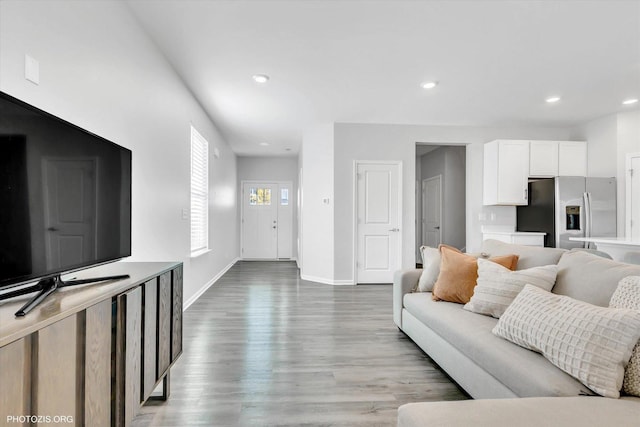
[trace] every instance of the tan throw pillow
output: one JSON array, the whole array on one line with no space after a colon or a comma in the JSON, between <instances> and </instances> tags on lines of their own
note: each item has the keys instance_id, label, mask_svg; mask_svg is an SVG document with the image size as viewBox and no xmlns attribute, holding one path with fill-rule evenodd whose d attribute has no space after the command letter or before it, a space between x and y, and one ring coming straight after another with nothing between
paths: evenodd
<instances>
[{"instance_id":1,"label":"tan throw pillow","mask_svg":"<svg viewBox=\"0 0 640 427\"><path fill-rule=\"evenodd\" d=\"M526 285L498 321L492 332L497 335L523 347L540 353L554 365L580 381L594 392L607 397L618 398L623 381L625 366L628 362L633 348L640 337L640 312L628 309L600 307L565 296L556 295L531 285Z\"/></svg>"},{"instance_id":2,"label":"tan throw pillow","mask_svg":"<svg viewBox=\"0 0 640 427\"><path fill-rule=\"evenodd\" d=\"M421 246L420 251L422 256L423 266L423 271L420 277L417 288L417 292L431 292L437 279L440 269L440 265L441 259L439 249L426 246Z\"/></svg>"},{"instance_id":3,"label":"tan throw pillow","mask_svg":"<svg viewBox=\"0 0 640 427\"><path fill-rule=\"evenodd\" d=\"M440 272L437 280L433 288L432 299L436 301L441 300L465 304L469 302L473 294L476 284L478 276L477 258L464 254L452 247L441 245L439 249L441 257ZM513 271L517 265L518 259L518 255L506 255L488 259Z\"/></svg>"},{"instance_id":4,"label":"tan throw pillow","mask_svg":"<svg viewBox=\"0 0 640 427\"><path fill-rule=\"evenodd\" d=\"M640 276L632 276L624 278L620 281L618 286L611 298L610 307L632 309L640 312ZM622 390L628 394L640 397L640 340L635 346L628 364L625 371Z\"/></svg>"},{"instance_id":5,"label":"tan throw pillow","mask_svg":"<svg viewBox=\"0 0 640 427\"><path fill-rule=\"evenodd\" d=\"M478 275L477 284L470 302L463 307L466 310L499 318L526 284L530 284L550 292L554 285L558 269L556 265L540 266L522 270L512 271L496 263L482 259L478 259Z\"/></svg>"}]
</instances>

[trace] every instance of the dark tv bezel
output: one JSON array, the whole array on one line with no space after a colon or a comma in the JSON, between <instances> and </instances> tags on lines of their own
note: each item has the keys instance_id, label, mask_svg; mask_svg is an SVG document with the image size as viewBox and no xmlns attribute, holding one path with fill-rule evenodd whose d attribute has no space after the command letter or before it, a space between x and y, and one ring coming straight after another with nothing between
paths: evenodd
<instances>
[{"instance_id":1,"label":"dark tv bezel","mask_svg":"<svg viewBox=\"0 0 640 427\"><path fill-rule=\"evenodd\" d=\"M127 254L121 254L116 257L111 257L93 260L91 263L85 263L67 268L63 268L52 271L48 271L40 275L37 274L17 277L9 279L0 280L0 293L6 290L24 285L44 279L52 278L60 275L64 275L94 267L118 261L127 257L131 256L132 248L132 179L129 179L129 186L130 201L129 212L129 242ZM131 178L133 173L133 158L131 150L92 132L25 102L6 93L0 90L0 99L6 100L27 109L81 132L88 136L124 150L129 153Z\"/></svg>"}]
</instances>

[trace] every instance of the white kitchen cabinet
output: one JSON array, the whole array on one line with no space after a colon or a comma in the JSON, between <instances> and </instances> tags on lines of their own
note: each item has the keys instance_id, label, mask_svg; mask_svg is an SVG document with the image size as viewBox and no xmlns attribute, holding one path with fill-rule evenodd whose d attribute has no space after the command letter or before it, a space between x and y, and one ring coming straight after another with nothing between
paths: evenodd
<instances>
[{"instance_id":1,"label":"white kitchen cabinet","mask_svg":"<svg viewBox=\"0 0 640 427\"><path fill-rule=\"evenodd\" d=\"M529 176L538 178L543 177L568 176L587 176L587 149L586 142L582 141L530 141L530 153Z\"/></svg>"},{"instance_id":2,"label":"white kitchen cabinet","mask_svg":"<svg viewBox=\"0 0 640 427\"><path fill-rule=\"evenodd\" d=\"M539 232L483 232L483 240L491 239L513 244L529 246L535 246L544 247L544 238L547 233Z\"/></svg>"},{"instance_id":3,"label":"white kitchen cabinet","mask_svg":"<svg viewBox=\"0 0 640 427\"><path fill-rule=\"evenodd\" d=\"M483 205L528 205L527 185L529 173L529 141L517 140L497 140L484 144L484 151Z\"/></svg>"},{"instance_id":4,"label":"white kitchen cabinet","mask_svg":"<svg viewBox=\"0 0 640 427\"><path fill-rule=\"evenodd\" d=\"M587 176L587 146L585 141L559 141L558 151L559 165L558 176Z\"/></svg>"},{"instance_id":5,"label":"white kitchen cabinet","mask_svg":"<svg viewBox=\"0 0 640 427\"><path fill-rule=\"evenodd\" d=\"M559 142L555 141L530 141L529 177L553 177L558 176L559 166Z\"/></svg>"}]
</instances>

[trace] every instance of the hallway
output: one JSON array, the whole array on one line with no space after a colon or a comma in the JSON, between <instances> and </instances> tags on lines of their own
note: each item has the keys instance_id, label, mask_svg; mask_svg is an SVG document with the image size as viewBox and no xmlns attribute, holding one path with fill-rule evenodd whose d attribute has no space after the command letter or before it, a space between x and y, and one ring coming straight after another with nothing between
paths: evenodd
<instances>
[{"instance_id":1,"label":"hallway","mask_svg":"<svg viewBox=\"0 0 640 427\"><path fill-rule=\"evenodd\" d=\"M392 287L386 285L330 286L300 280L295 262L238 262L213 286L184 313L184 353L171 372L171 397L166 403L152 402L143 407L134 426L265 426L279 425L386 426L395 425L398 405L415 401L465 399L466 395L412 342L396 329L392 319Z\"/></svg>"}]
</instances>

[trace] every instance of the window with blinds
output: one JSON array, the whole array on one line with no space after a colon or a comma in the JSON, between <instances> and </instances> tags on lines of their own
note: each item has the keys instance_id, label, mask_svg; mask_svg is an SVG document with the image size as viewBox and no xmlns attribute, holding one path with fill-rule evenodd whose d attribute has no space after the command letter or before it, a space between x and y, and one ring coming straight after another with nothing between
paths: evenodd
<instances>
[{"instance_id":1,"label":"window with blinds","mask_svg":"<svg viewBox=\"0 0 640 427\"><path fill-rule=\"evenodd\" d=\"M208 142L192 125L191 130L191 252L192 254L207 250L209 248L208 241L208 197L209 191L208 168Z\"/></svg>"}]
</instances>

